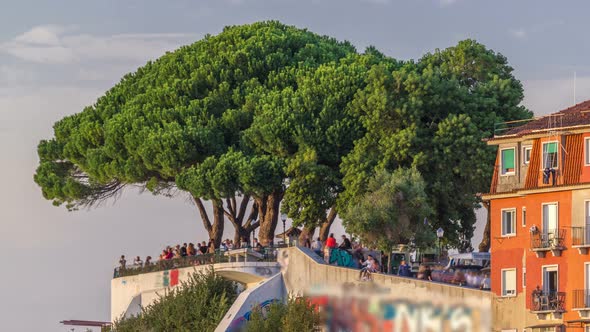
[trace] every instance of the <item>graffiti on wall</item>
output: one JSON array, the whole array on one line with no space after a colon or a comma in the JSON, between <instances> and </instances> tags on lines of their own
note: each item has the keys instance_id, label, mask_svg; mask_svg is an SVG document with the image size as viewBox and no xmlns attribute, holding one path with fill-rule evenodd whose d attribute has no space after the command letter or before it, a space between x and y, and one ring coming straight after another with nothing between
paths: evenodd
<instances>
[{"instance_id":1,"label":"graffiti on wall","mask_svg":"<svg viewBox=\"0 0 590 332\"><path fill-rule=\"evenodd\" d=\"M335 248L337 249L334 249L330 250L329 259L329 264L335 264L339 266L348 267L357 267L357 266L354 261L353 256L346 250Z\"/></svg>"},{"instance_id":2,"label":"graffiti on wall","mask_svg":"<svg viewBox=\"0 0 590 332\"><path fill-rule=\"evenodd\" d=\"M316 290L308 295L311 303L315 304L320 312L324 326L331 331L381 331L404 332L440 332L444 331L469 332L489 331L491 324L490 319L492 313L487 310L458 303L428 302L397 298L389 294L385 297L383 290L373 293L366 291L351 294L349 289L348 294L337 292L321 292Z\"/></svg>"},{"instance_id":3,"label":"graffiti on wall","mask_svg":"<svg viewBox=\"0 0 590 332\"><path fill-rule=\"evenodd\" d=\"M161 275L157 278L155 286L155 288L170 287L171 287L175 286L179 284L179 270L177 269L173 269L175 270L170 270L162 271Z\"/></svg>"},{"instance_id":4,"label":"graffiti on wall","mask_svg":"<svg viewBox=\"0 0 590 332\"><path fill-rule=\"evenodd\" d=\"M232 332L241 331L241 330L248 320L249 322L252 312L255 308L259 308L260 311L263 317L266 317L270 309L271 304L281 300L275 299L268 299L257 305L253 306L253 308L242 316L237 318L233 320L226 331L227 332Z\"/></svg>"}]
</instances>

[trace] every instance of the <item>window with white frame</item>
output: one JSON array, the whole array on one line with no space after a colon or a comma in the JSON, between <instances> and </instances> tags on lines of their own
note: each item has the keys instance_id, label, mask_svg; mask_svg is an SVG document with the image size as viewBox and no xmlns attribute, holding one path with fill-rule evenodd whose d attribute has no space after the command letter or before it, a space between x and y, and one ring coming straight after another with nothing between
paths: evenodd
<instances>
[{"instance_id":1,"label":"window with white frame","mask_svg":"<svg viewBox=\"0 0 590 332\"><path fill-rule=\"evenodd\" d=\"M516 235L516 231L515 227L516 221L516 209L504 209L506 210L502 210L502 228L501 232L502 236L507 236Z\"/></svg>"},{"instance_id":2,"label":"window with white frame","mask_svg":"<svg viewBox=\"0 0 590 332\"><path fill-rule=\"evenodd\" d=\"M526 227L526 207L522 207L522 214L521 221L522 227Z\"/></svg>"},{"instance_id":3,"label":"window with white frame","mask_svg":"<svg viewBox=\"0 0 590 332\"><path fill-rule=\"evenodd\" d=\"M501 271L502 295L503 296L516 296L516 269L512 268L514 269L504 269Z\"/></svg>"},{"instance_id":4,"label":"window with white frame","mask_svg":"<svg viewBox=\"0 0 590 332\"><path fill-rule=\"evenodd\" d=\"M509 148L507 149L502 149L501 152L501 174L504 175L508 175L515 174L515 149L513 148Z\"/></svg>"},{"instance_id":5,"label":"window with white frame","mask_svg":"<svg viewBox=\"0 0 590 332\"><path fill-rule=\"evenodd\" d=\"M543 168L558 168L558 142L545 142L547 143L543 143L543 156L542 162Z\"/></svg>"},{"instance_id":6,"label":"window with white frame","mask_svg":"<svg viewBox=\"0 0 590 332\"><path fill-rule=\"evenodd\" d=\"M586 138L585 139L585 164L586 166L590 166L590 137Z\"/></svg>"},{"instance_id":7,"label":"window with white frame","mask_svg":"<svg viewBox=\"0 0 590 332\"><path fill-rule=\"evenodd\" d=\"M531 146L524 146L523 149L522 159L524 165L528 165L530 161L531 154L532 148Z\"/></svg>"}]
</instances>

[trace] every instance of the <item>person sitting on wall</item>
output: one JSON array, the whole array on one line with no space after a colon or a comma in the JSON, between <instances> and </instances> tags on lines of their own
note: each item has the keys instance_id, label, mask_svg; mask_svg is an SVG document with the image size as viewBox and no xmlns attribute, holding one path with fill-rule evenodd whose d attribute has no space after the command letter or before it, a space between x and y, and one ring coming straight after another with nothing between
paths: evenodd
<instances>
[{"instance_id":1,"label":"person sitting on wall","mask_svg":"<svg viewBox=\"0 0 590 332\"><path fill-rule=\"evenodd\" d=\"M322 257L322 243L319 237L311 244L311 248L318 256Z\"/></svg>"},{"instance_id":2,"label":"person sitting on wall","mask_svg":"<svg viewBox=\"0 0 590 332\"><path fill-rule=\"evenodd\" d=\"M489 291L491 288L491 281L488 273L486 273L480 285L480 289L483 290Z\"/></svg>"},{"instance_id":3,"label":"person sitting on wall","mask_svg":"<svg viewBox=\"0 0 590 332\"><path fill-rule=\"evenodd\" d=\"M352 245L350 241L346 236L347 235L342 235L342 242L338 248L340 249L347 250L352 249Z\"/></svg>"},{"instance_id":4,"label":"person sitting on wall","mask_svg":"<svg viewBox=\"0 0 590 332\"><path fill-rule=\"evenodd\" d=\"M411 269L409 265L407 264L405 260L402 260L400 265L398 269L398 276L409 277L411 277Z\"/></svg>"}]
</instances>

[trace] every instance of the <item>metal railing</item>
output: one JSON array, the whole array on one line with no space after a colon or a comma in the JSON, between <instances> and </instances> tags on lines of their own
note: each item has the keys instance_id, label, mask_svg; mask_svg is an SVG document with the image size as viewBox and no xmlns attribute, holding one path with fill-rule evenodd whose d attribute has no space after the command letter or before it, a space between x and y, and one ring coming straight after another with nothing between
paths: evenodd
<instances>
[{"instance_id":1,"label":"metal railing","mask_svg":"<svg viewBox=\"0 0 590 332\"><path fill-rule=\"evenodd\" d=\"M572 227L572 245L577 246L590 245L590 228L586 227Z\"/></svg>"},{"instance_id":2,"label":"metal railing","mask_svg":"<svg viewBox=\"0 0 590 332\"><path fill-rule=\"evenodd\" d=\"M565 240L566 230L565 228L557 228L559 229L547 230L542 230L531 234L531 249L546 249L548 250L556 248L563 248Z\"/></svg>"},{"instance_id":3,"label":"metal railing","mask_svg":"<svg viewBox=\"0 0 590 332\"><path fill-rule=\"evenodd\" d=\"M220 263L230 262L230 257L226 255L227 251L216 250L216 254L205 254L193 256L188 256L166 260L159 260L150 264L136 265L127 265L124 267L115 267L113 277L114 278L129 276L152 272L162 271L187 267L205 265ZM269 247L263 248L259 251L249 248L248 251L250 251L262 254L262 258L257 259L257 261L268 262L275 262L276 258L275 251L279 248L288 247L286 246L279 246L275 247Z\"/></svg>"},{"instance_id":4,"label":"metal railing","mask_svg":"<svg viewBox=\"0 0 590 332\"><path fill-rule=\"evenodd\" d=\"M544 311L565 312L565 305L566 293L557 291L549 291L547 292L534 290L531 295L531 311Z\"/></svg>"},{"instance_id":5,"label":"metal railing","mask_svg":"<svg viewBox=\"0 0 590 332\"><path fill-rule=\"evenodd\" d=\"M588 289L583 289L579 290L573 290L572 293L572 298L573 302L572 304L572 308L590 308L590 290Z\"/></svg>"}]
</instances>

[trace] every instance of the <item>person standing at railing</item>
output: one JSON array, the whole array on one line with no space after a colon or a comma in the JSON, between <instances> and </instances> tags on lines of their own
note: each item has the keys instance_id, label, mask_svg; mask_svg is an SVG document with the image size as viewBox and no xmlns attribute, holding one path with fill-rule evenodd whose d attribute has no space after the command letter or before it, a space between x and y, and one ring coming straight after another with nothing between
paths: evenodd
<instances>
[{"instance_id":1,"label":"person standing at railing","mask_svg":"<svg viewBox=\"0 0 590 332\"><path fill-rule=\"evenodd\" d=\"M207 253L208 252L208 248L206 242L204 241L202 241L201 245L199 249L199 250L203 255Z\"/></svg>"},{"instance_id":2,"label":"person standing at railing","mask_svg":"<svg viewBox=\"0 0 590 332\"><path fill-rule=\"evenodd\" d=\"M180 254L182 257L186 257L187 255L187 243L184 243L182 247L180 249Z\"/></svg>"},{"instance_id":3,"label":"person standing at railing","mask_svg":"<svg viewBox=\"0 0 590 332\"><path fill-rule=\"evenodd\" d=\"M187 255L192 257L196 255L196 251L193 243L189 243L187 250Z\"/></svg>"},{"instance_id":4,"label":"person standing at railing","mask_svg":"<svg viewBox=\"0 0 590 332\"><path fill-rule=\"evenodd\" d=\"M263 248L261 244L259 243L257 238L254 238L253 246L252 246L254 251L261 252Z\"/></svg>"},{"instance_id":5,"label":"person standing at railing","mask_svg":"<svg viewBox=\"0 0 590 332\"><path fill-rule=\"evenodd\" d=\"M143 266L143 262L140 257L141 256L138 256L134 259L133 266L137 268L141 268Z\"/></svg>"},{"instance_id":6,"label":"person standing at railing","mask_svg":"<svg viewBox=\"0 0 590 332\"><path fill-rule=\"evenodd\" d=\"M167 252L165 258L165 260L169 260L174 258L174 256L173 249L170 247L168 247Z\"/></svg>"},{"instance_id":7,"label":"person standing at railing","mask_svg":"<svg viewBox=\"0 0 590 332\"><path fill-rule=\"evenodd\" d=\"M147 256L144 264L144 267L147 267L152 265L151 258L152 260L151 256Z\"/></svg>"},{"instance_id":8,"label":"person standing at railing","mask_svg":"<svg viewBox=\"0 0 590 332\"><path fill-rule=\"evenodd\" d=\"M121 255L119 262L120 269L123 270L126 268L126 263L125 256L123 255Z\"/></svg>"}]
</instances>

